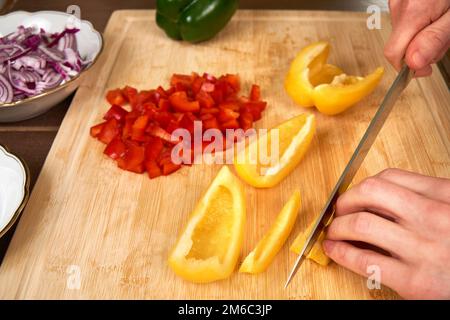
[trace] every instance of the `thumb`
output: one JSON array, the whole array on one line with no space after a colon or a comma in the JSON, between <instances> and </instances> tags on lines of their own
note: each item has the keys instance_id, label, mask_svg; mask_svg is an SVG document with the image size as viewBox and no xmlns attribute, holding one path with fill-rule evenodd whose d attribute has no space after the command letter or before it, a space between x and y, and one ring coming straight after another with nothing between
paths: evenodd
<instances>
[{"instance_id":1,"label":"thumb","mask_svg":"<svg viewBox=\"0 0 450 320\"><path fill-rule=\"evenodd\" d=\"M414 70L419 70L427 68L431 64L439 60L445 53L449 47L450 43L450 11L447 11L446 13L433 23L422 30L413 38L406 51L405 60L409 67Z\"/></svg>"}]
</instances>

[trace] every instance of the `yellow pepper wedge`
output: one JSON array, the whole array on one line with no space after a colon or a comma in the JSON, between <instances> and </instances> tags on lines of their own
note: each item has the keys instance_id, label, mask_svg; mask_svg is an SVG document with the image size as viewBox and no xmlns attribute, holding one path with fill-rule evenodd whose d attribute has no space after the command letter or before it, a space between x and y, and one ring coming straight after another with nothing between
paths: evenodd
<instances>
[{"instance_id":1,"label":"yellow pepper wedge","mask_svg":"<svg viewBox=\"0 0 450 320\"><path fill-rule=\"evenodd\" d=\"M275 221L269 230L265 235L258 243L254 250L247 256L240 267L239 272L255 274L260 273L266 270L284 244L291 232L295 224L296 219L301 206L301 197L299 191L295 191L278 215Z\"/></svg>"},{"instance_id":2,"label":"yellow pepper wedge","mask_svg":"<svg viewBox=\"0 0 450 320\"><path fill-rule=\"evenodd\" d=\"M346 110L361 100L375 89L384 74L384 69L380 67L366 77L358 77L346 75L341 69L333 65L326 63L329 55L330 45L325 41L313 43L302 49L292 63L285 80L285 88L290 97L298 104L305 107L310 107L314 106L322 113L329 115L335 115Z\"/></svg>"},{"instance_id":3,"label":"yellow pepper wedge","mask_svg":"<svg viewBox=\"0 0 450 320\"><path fill-rule=\"evenodd\" d=\"M259 188L267 188L275 186L294 170L301 160L308 149L315 133L315 115L305 113L288 120L269 130L266 135L253 141L237 154L234 160L234 166L239 177L252 186ZM277 130L278 134L278 141L273 141L274 143L278 143L278 157L274 162L267 165L263 165L258 162L258 153L260 149L272 150L272 130ZM252 163L252 158L257 160ZM266 148L262 148L265 144Z\"/></svg>"},{"instance_id":4,"label":"yellow pepper wedge","mask_svg":"<svg viewBox=\"0 0 450 320\"><path fill-rule=\"evenodd\" d=\"M325 253L323 249L322 244L325 239L326 233L325 229L320 232L320 233L317 239L306 258L310 259L323 266L327 266L331 261L331 260ZM300 233L296 238L292 244L290 248L291 251L299 255L307 239L311 233L316 221L313 221L306 229L305 231ZM334 218L334 212L328 219L325 223L325 228L330 225ZM354 184L350 183L346 190L350 189Z\"/></svg>"},{"instance_id":5,"label":"yellow pepper wedge","mask_svg":"<svg viewBox=\"0 0 450 320\"><path fill-rule=\"evenodd\" d=\"M246 212L244 191L241 183L225 165L213 181L208 189L195 208L185 228L174 247L169 256L168 263L175 273L186 280L198 283L204 283L224 279L230 276L234 270L242 248Z\"/></svg>"},{"instance_id":6,"label":"yellow pepper wedge","mask_svg":"<svg viewBox=\"0 0 450 320\"><path fill-rule=\"evenodd\" d=\"M330 262L330 258L324 252L322 247L322 243L325 238L326 233L323 229L320 234L310 251L306 258L310 259L323 266L327 266ZM295 239L290 248L291 251L299 255L302 249L314 226L314 220L303 233L302 231Z\"/></svg>"}]
</instances>

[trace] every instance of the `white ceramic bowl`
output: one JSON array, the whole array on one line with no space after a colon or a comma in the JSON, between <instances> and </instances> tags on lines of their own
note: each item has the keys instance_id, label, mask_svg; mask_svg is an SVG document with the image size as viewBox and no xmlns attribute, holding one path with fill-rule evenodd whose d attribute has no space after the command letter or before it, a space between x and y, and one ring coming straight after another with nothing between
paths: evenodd
<instances>
[{"instance_id":1,"label":"white ceramic bowl","mask_svg":"<svg viewBox=\"0 0 450 320\"><path fill-rule=\"evenodd\" d=\"M6 233L15 222L20 215L27 202L29 196L30 176L28 168L20 158L10 153L4 146L0 145L0 238Z\"/></svg>"},{"instance_id":2,"label":"white ceramic bowl","mask_svg":"<svg viewBox=\"0 0 450 320\"><path fill-rule=\"evenodd\" d=\"M81 29L76 34L79 52L82 57L92 61L79 75L54 88L35 96L24 99L16 102L5 104L0 104L0 122L13 122L28 119L39 115L45 112L63 100L77 89L86 71L95 63L103 48L103 39L101 34L95 30L90 22L84 20L80 20L69 14L63 12L51 11L42 11L31 13L23 11L17 11L0 17L0 36L6 35L16 30L18 26L22 25L26 27L34 26L44 29L49 32L61 32L69 24Z\"/></svg>"}]
</instances>

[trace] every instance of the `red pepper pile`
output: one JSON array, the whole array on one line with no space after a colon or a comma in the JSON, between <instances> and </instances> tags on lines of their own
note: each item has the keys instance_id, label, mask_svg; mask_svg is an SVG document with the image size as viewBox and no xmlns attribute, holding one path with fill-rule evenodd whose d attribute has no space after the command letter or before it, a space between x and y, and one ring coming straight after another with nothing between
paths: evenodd
<instances>
[{"instance_id":1,"label":"red pepper pile","mask_svg":"<svg viewBox=\"0 0 450 320\"><path fill-rule=\"evenodd\" d=\"M174 74L171 79L169 89L165 90L161 86L156 89L138 91L130 86L109 91L105 97L111 106L103 118L106 121L94 126L90 130L91 135L107 145L104 151L106 155L115 160L120 168L137 173L147 171L150 178L167 175L179 169L181 165L174 164L171 160L171 153L174 143L171 139L171 134L175 129L183 128L193 134L194 128L194 121L202 121L203 131L212 128L220 129L224 134L226 129L236 129L241 128L245 130L252 128L253 122L261 118L261 114L267 103L261 100L259 86L253 84L249 97L239 97L240 85L238 76L228 74L217 78L208 74L200 76L194 72L192 75L184 75ZM129 104L128 110L122 106Z\"/></svg>"}]
</instances>

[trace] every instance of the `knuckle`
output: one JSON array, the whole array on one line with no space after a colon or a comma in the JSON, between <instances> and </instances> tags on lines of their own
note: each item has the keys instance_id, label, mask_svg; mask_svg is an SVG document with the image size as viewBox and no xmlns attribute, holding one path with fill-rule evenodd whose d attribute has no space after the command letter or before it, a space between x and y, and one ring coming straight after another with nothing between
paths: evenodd
<instances>
[{"instance_id":1,"label":"knuckle","mask_svg":"<svg viewBox=\"0 0 450 320\"><path fill-rule=\"evenodd\" d=\"M333 254L335 258L338 262L344 262L344 263L348 261L348 258L349 252L347 248L341 245L337 244L336 245L334 249Z\"/></svg>"},{"instance_id":2,"label":"knuckle","mask_svg":"<svg viewBox=\"0 0 450 320\"><path fill-rule=\"evenodd\" d=\"M363 195L372 195L382 188L380 179L376 177L369 177L364 180L359 186L360 193Z\"/></svg>"},{"instance_id":3,"label":"knuckle","mask_svg":"<svg viewBox=\"0 0 450 320\"><path fill-rule=\"evenodd\" d=\"M422 39L429 42L429 44L435 48L445 48L448 44L446 39L447 37L447 31L435 27L433 28L424 29ZM436 56L440 54L440 52L436 52Z\"/></svg>"},{"instance_id":4,"label":"knuckle","mask_svg":"<svg viewBox=\"0 0 450 320\"><path fill-rule=\"evenodd\" d=\"M369 254L365 253L366 252L362 252L358 254L355 259L355 267L362 273L366 273L369 265L370 265L370 259Z\"/></svg>"},{"instance_id":5,"label":"knuckle","mask_svg":"<svg viewBox=\"0 0 450 320\"><path fill-rule=\"evenodd\" d=\"M384 48L383 52L385 57L391 62L393 61L396 55L396 52L392 47L389 42L388 42Z\"/></svg>"},{"instance_id":6,"label":"knuckle","mask_svg":"<svg viewBox=\"0 0 450 320\"><path fill-rule=\"evenodd\" d=\"M385 178L395 176L399 173L400 170L395 168L387 168L381 171L381 172L376 175L381 178Z\"/></svg>"},{"instance_id":7,"label":"knuckle","mask_svg":"<svg viewBox=\"0 0 450 320\"><path fill-rule=\"evenodd\" d=\"M369 213L356 213L358 214L354 214L351 220L350 224L351 232L352 232L357 235L365 235L369 233L370 234L372 217Z\"/></svg>"},{"instance_id":8,"label":"knuckle","mask_svg":"<svg viewBox=\"0 0 450 320\"><path fill-rule=\"evenodd\" d=\"M344 211L343 210L345 206L346 201L345 192L344 195L340 196L337 200L335 206L336 214L339 214Z\"/></svg>"}]
</instances>

